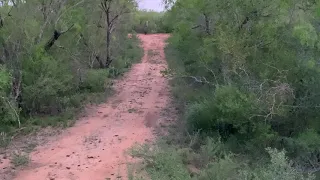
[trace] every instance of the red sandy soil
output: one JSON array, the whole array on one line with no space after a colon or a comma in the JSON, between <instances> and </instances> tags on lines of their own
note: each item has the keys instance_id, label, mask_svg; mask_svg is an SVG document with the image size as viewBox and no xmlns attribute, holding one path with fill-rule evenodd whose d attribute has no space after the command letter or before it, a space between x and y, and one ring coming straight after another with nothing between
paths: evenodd
<instances>
[{"instance_id":1,"label":"red sandy soil","mask_svg":"<svg viewBox=\"0 0 320 180\"><path fill-rule=\"evenodd\" d=\"M169 35L165 34L154 34L152 35L139 35L144 51L144 57L140 63L133 65L132 69L119 80L115 84L115 89L117 93L105 103L100 105L92 112L87 116L77 121L74 126L62 132L49 142L39 146L30 154L31 160L29 164L24 168L16 173L15 180L88 180L127 179L127 165L132 159L126 151L137 143L142 144L146 142L152 142L155 138L155 130L161 121L160 112L167 108L170 100L168 86L168 80L159 72L167 67L164 53L165 41Z\"/></svg>"}]
</instances>

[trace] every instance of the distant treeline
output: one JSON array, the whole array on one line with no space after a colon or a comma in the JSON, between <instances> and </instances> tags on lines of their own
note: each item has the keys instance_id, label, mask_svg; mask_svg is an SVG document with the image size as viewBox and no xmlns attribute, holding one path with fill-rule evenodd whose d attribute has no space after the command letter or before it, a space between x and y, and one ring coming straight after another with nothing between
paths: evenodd
<instances>
[{"instance_id":1,"label":"distant treeline","mask_svg":"<svg viewBox=\"0 0 320 180\"><path fill-rule=\"evenodd\" d=\"M165 21L167 17L165 13L161 12L150 11L144 10L140 10L142 11L137 11L135 18L134 26L134 30L138 33L146 33L144 32L151 33L170 33L172 30L171 26L169 26L169 24L165 23L169 21Z\"/></svg>"}]
</instances>

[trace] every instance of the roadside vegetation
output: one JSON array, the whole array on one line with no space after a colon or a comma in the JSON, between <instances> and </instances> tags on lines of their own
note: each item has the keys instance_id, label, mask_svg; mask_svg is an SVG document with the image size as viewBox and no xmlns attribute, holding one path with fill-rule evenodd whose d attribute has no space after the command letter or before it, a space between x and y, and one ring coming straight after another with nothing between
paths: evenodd
<instances>
[{"instance_id":1,"label":"roadside vegetation","mask_svg":"<svg viewBox=\"0 0 320 180\"><path fill-rule=\"evenodd\" d=\"M173 2L166 1L170 7L165 14L165 23L173 29L166 51L169 68L165 73L171 80L171 87L173 96L181 115L179 120L169 128L170 134L160 140L156 145L151 147L145 146L134 148L133 155L145 158L145 168L151 179L192 179L211 180L234 179L245 180L294 179L298 180L313 179L320 169L320 116L319 112L320 96L319 37L318 20L320 16L320 1L262 1L235 0L231 1L191 0L177 0Z\"/></svg>"},{"instance_id":2,"label":"roadside vegetation","mask_svg":"<svg viewBox=\"0 0 320 180\"><path fill-rule=\"evenodd\" d=\"M152 33L170 33L172 30L172 26L169 26L171 25L167 23L170 21L167 21L168 15L167 17L168 14L164 12L157 12L149 10L141 10L137 12L135 18L134 31L138 33L145 33L145 32L149 34Z\"/></svg>"},{"instance_id":3,"label":"roadside vegetation","mask_svg":"<svg viewBox=\"0 0 320 180\"><path fill-rule=\"evenodd\" d=\"M163 137L154 145L143 145L133 148L132 154L145 160L143 168L151 179L160 180L179 179L221 180L225 179L254 180L312 180L320 169L320 75L319 58L320 38L319 34L320 2L316 0L258 0L254 1L246 0L164 0L168 8L166 12L141 11L137 9L137 2L133 0L95 0L91 1L59 0L0 0L0 146L8 146L13 134L32 131L36 127L56 126L65 127L72 125L74 117L87 103L95 103L104 99L112 93L112 80L125 72L132 64L141 59L142 53L136 33L171 33L166 51L169 68L165 73L171 80L171 89L175 104L181 116L168 130L170 135ZM21 166L29 163L29 155L16 152L11 159L14 166ZM136 178L131 174L130 179Z\"/></svg>"},{"instance_id":4,"label":"roadside vegetation","mask_svg":"<svg viewBox=\"0 0 320 180\"><path fill-rule=\"evenodd\" d=\"M142 56L142 52L136 33L132 31L134 24L133 20L137 11L137 5L135 1L119 0L70 1L58 0L32 0L28 1L14 0L0 0L0 7L0 124L1 144L7 145L12 134L16 135L23 132L28 133L36 127L56 126L65 127L72 125L75 116L83 106L89 103L95 103L105 100L112 92L112 80L125 72L134 63L140 60ZM18 156L16 164L22 164ZM131 38L127 37L130 32Z\"/></svg>"}]
</instances>

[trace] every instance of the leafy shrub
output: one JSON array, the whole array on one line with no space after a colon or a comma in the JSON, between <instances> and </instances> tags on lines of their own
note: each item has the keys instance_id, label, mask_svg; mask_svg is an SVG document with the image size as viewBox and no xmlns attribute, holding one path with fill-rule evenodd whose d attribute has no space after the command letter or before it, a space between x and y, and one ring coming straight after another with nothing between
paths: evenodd
<instances>
[{"instance_id":1,"label":"leafy shrub","mask_svg":"<svg viewBox=\"0 0 320 180\"><path fill-rule=\"evenodd\" d=\"M240 92L237 88L230 86L222 86L216 88L215 92L211 98L204 99L203 101L192 104L189 108L186 115L187 120L189 125L195 130L200 129L206 131L219 131L221 135L228 135L237 133L244 134L248 134L253 133L256 122L250 120L248 116L254 112L256 107L254 97L244 93Z\"/></svg>"},{"instance_id":2,"label":"leafy shrub","mask_svg":"<svg viewBox=\"0 0 320 180\"><path fill-rule=\"evenodd\" d=\"M160 146L152 147L147 145L137 146L133 148L132 155L138 157L144 158L146 165L146 170L150 176L151 179L165 180L170 179L184 179L188 180L190 177L185 165L183 164L183 160L181 156L174 147L167 146L166 144L161 144Z\"/></svg>"},{"instance_id":3,"label":"leafy shrub","mask_svg":"<svg viewBox=\"0 0 320 180\"><path fill-rule=\"evenodd\" d=\"M195 130L197 129L206 130L216 130L216 126L217 122L214 121L214 117L212 113L213 107L213 102L212 102L208 100L204 100L203 102L195 103L191 105L190 106L187 111L186 116L186 118L190 127Z\"/></svg>"},{"instance_id":4,"label":"leafy shrub","mask_svg":"<svg viewBox=\"0 0 320 180\"><path fill-rule=\"evenodd\" d=\"M17 124L19 120L19 110L16 106L15 102L14 101L13 102L10 94L11 86L11 82L12 78L10 72L4 66L0 66L0 123L2 124L6 124L8 125L16 123ZM1 133L1 129L0 131Z\"/></svg>"},{"instance_id":5,"label":"leafy shrub","mask_svg":"<svg viewBox=\"0 0 320 180\"><path fill-rule=\"evenodd\" d=\"M185 147L185 148L167 144L162 141L160 141L154 146L147 145L137 146L132 150L132 154L136 157L143 158L145 166L144 167L150 176L151 179L175 179L220 180L268 180L272 179L291 180L312 180L316 179L313 175L304 173L295 169L292 163L288 159L285 151L280 151L276 149L268 148L265 150L270 157L266 160L263 159L252 163L248 163L241 158L230 153L224 149L224 145L218 140L208 138L205 144L201 146L200 150L195 150Z\"/></svg>"},{"instance_id":6,"label":"leafy shrub","mask_svg":"<svg viewBox=\"0 0 320 180\"><path fill-rule=\"evenodd\" d=\"M65 108L62 103L62 99L66 96L73 93L72 91L75 86L71 72L67 70L68 64L60 62L49 55L45 53L43 49L38 49L31 57L23 61L23 68L22 91L21 95L23 98L23 102L22 106L24 111L27 113L33 114L37 113L42 114L48 114L52 113L55 114L61 112Z\"/></svg>"},{"instance_id":7,"label":"leafy shrub","mask_svg":"<svg viewBox=\"0 0 320 180\"><path fill-rule=\"evenodd\" d=\"M267 166L262 166L257 168L253 168L250 170L243 170L241 173L241 179L249 180L268 180L272 179L291 180L312 180L316 178L312 175L305 175L301 172L297 171L288 160L286 156L285 155L285 151L279 151L275 149L268 148L267 150L271 158L271 162L266 165Z\"/></svg>"},{"instance_id":8,"label":"leafy shrub","mask_svg":"<svg viewBox=\"0 0 320 180\"><path fill-rule=\"evenodd\" d=\"M110 51L110 57L113 61L114 76L111 76L108 69L102 70L92 70L96 67L105 69L106 61L106 32L108 27L104 26L98 19L105 19L106 15L100 8L96 8L102 1L95 0L91 2L79 3L75 1L64 2L60 1L47 2L27 1L12 8L12 4L8 1L2 1L0 7L0 62L1 66L0 75L0 132L4 129L12 129L6 126L16 125L17 121L28 124L41 125L41 126L59 124L63 122L62 118L70 118L69 112L75 113L78 108L83 106L85 100L105 100L101 96L105 94L108 76L114 77L123 73L136 61L140 59L141 51L138 38L134 35L131 39L127 37L128 33L132 33L133 19L133 13L137 10L135 1L114 1L109 5L114 9L126 8L130 13L113 12L112 16L116 17L112 21L115 25L111 34ZM42 11L40 7L56 7L56 12L63 12L62 14L49 11ZM113 13L121 13L117 15Z\"/></svg>"},{"instance_id":9,"label":"leafy shrub","mask_svg":"<svg viewBox=\"0 0 320 180\"><path fill-rule=\"evenodd\" d=\"M288 157L294 161L296 167L309 171L313 169L319 169L320 164L314 162L319 160L319 144L310 142L318 140L319 129L320 75L318 59L319 41L317 25L314 21L319 15L318 3L309 4L304 2L298 2L299 6L311 8L309 12L290 9L294 2L258 1L244 1L240 3L226 3L222 1L198 0L193 1L185 0L177 0L166 14L168 23L173 26L173 32L170 38L167 52L169 67L175 73L175 78L172 82L175 95L186 108L184 114L188 127L191 130L191 134L200 130L205 135L215 136L220 135L226 144L238 153L249 154L254 159L260 158L266 147L285 148L288 152ZM301 19L297 18L298 14L305 17ZM268 12L279 12L274 14Z\"/></svg>"},{"instance_id":10,"label":"leafy shrub","mask_svg":"<svg viewBox=\"0 0 320 180\"><path fill-rule=\"evenodd\" d=\"M238 175L237 169L239 168L239 164L232 159L232 157L226 156L225 158L217 159L209 164L208 164L207 168L202 171L196 179L201 180L218 180L233 179L237 179Z\"/></svg>"},{"instance_id":11,"label":"leafy shrub","mask_svg":"<svg viewBox=\"0 0 320 180\"><path fill-rule=\"evenodd\" d=\"M3 95L3 94L8 93L10 89L10 86L11 78L10 74L5 67L1 66L0 67L0 87L1 93L4 93L0 95L4 96Z\"/></svg>"},{"instance_id":12,"label":"leafy shrub","mask_svg":"<svg viewBox=\"0 0 320 180\"><path fill-rule=\"evenodd\" d=\"M310 129L303 132L296 136L298 137L285 138L284 137L280 143L284 145L282 147L286 149L288 153L288 156L292 159L296 166L305 171L313 171L316 166L317 166L319 160L320 148L319 150L320 145L319 143L320 139L320 135L315 130L311 129Z\"/></svg>"},{"instance_id":13,"label":"leafy shrub","mask_svg":"<svg viewBox=\"0 0 320 180\"><path fill-rule=\"evenodd\" d=\"M80 84L80 90L82 91L95 93L93 92L102 92L106 90L107 86L107 78L109 77L109 73L108 70L104 69L94 70L96 69L92 69L87 71L85 76Z\"/></svg>"}]
</instances>

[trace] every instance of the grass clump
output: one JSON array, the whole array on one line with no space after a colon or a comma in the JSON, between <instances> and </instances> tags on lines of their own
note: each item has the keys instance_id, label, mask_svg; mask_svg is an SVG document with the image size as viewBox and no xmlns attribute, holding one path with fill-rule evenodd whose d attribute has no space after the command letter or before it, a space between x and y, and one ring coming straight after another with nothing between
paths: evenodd
<instances>
[{"instance_id":1,"label":"grass clump","mask_svg":"<svg viewBox=\"0 0 320 180\"><path fill-rule=\"evenodd\" d=\"M28 164L30 160L29 156L28 154L18 153L13 153L12 157L11 162L15 167L24 166Z\"/></svg>"}]
</instances>

